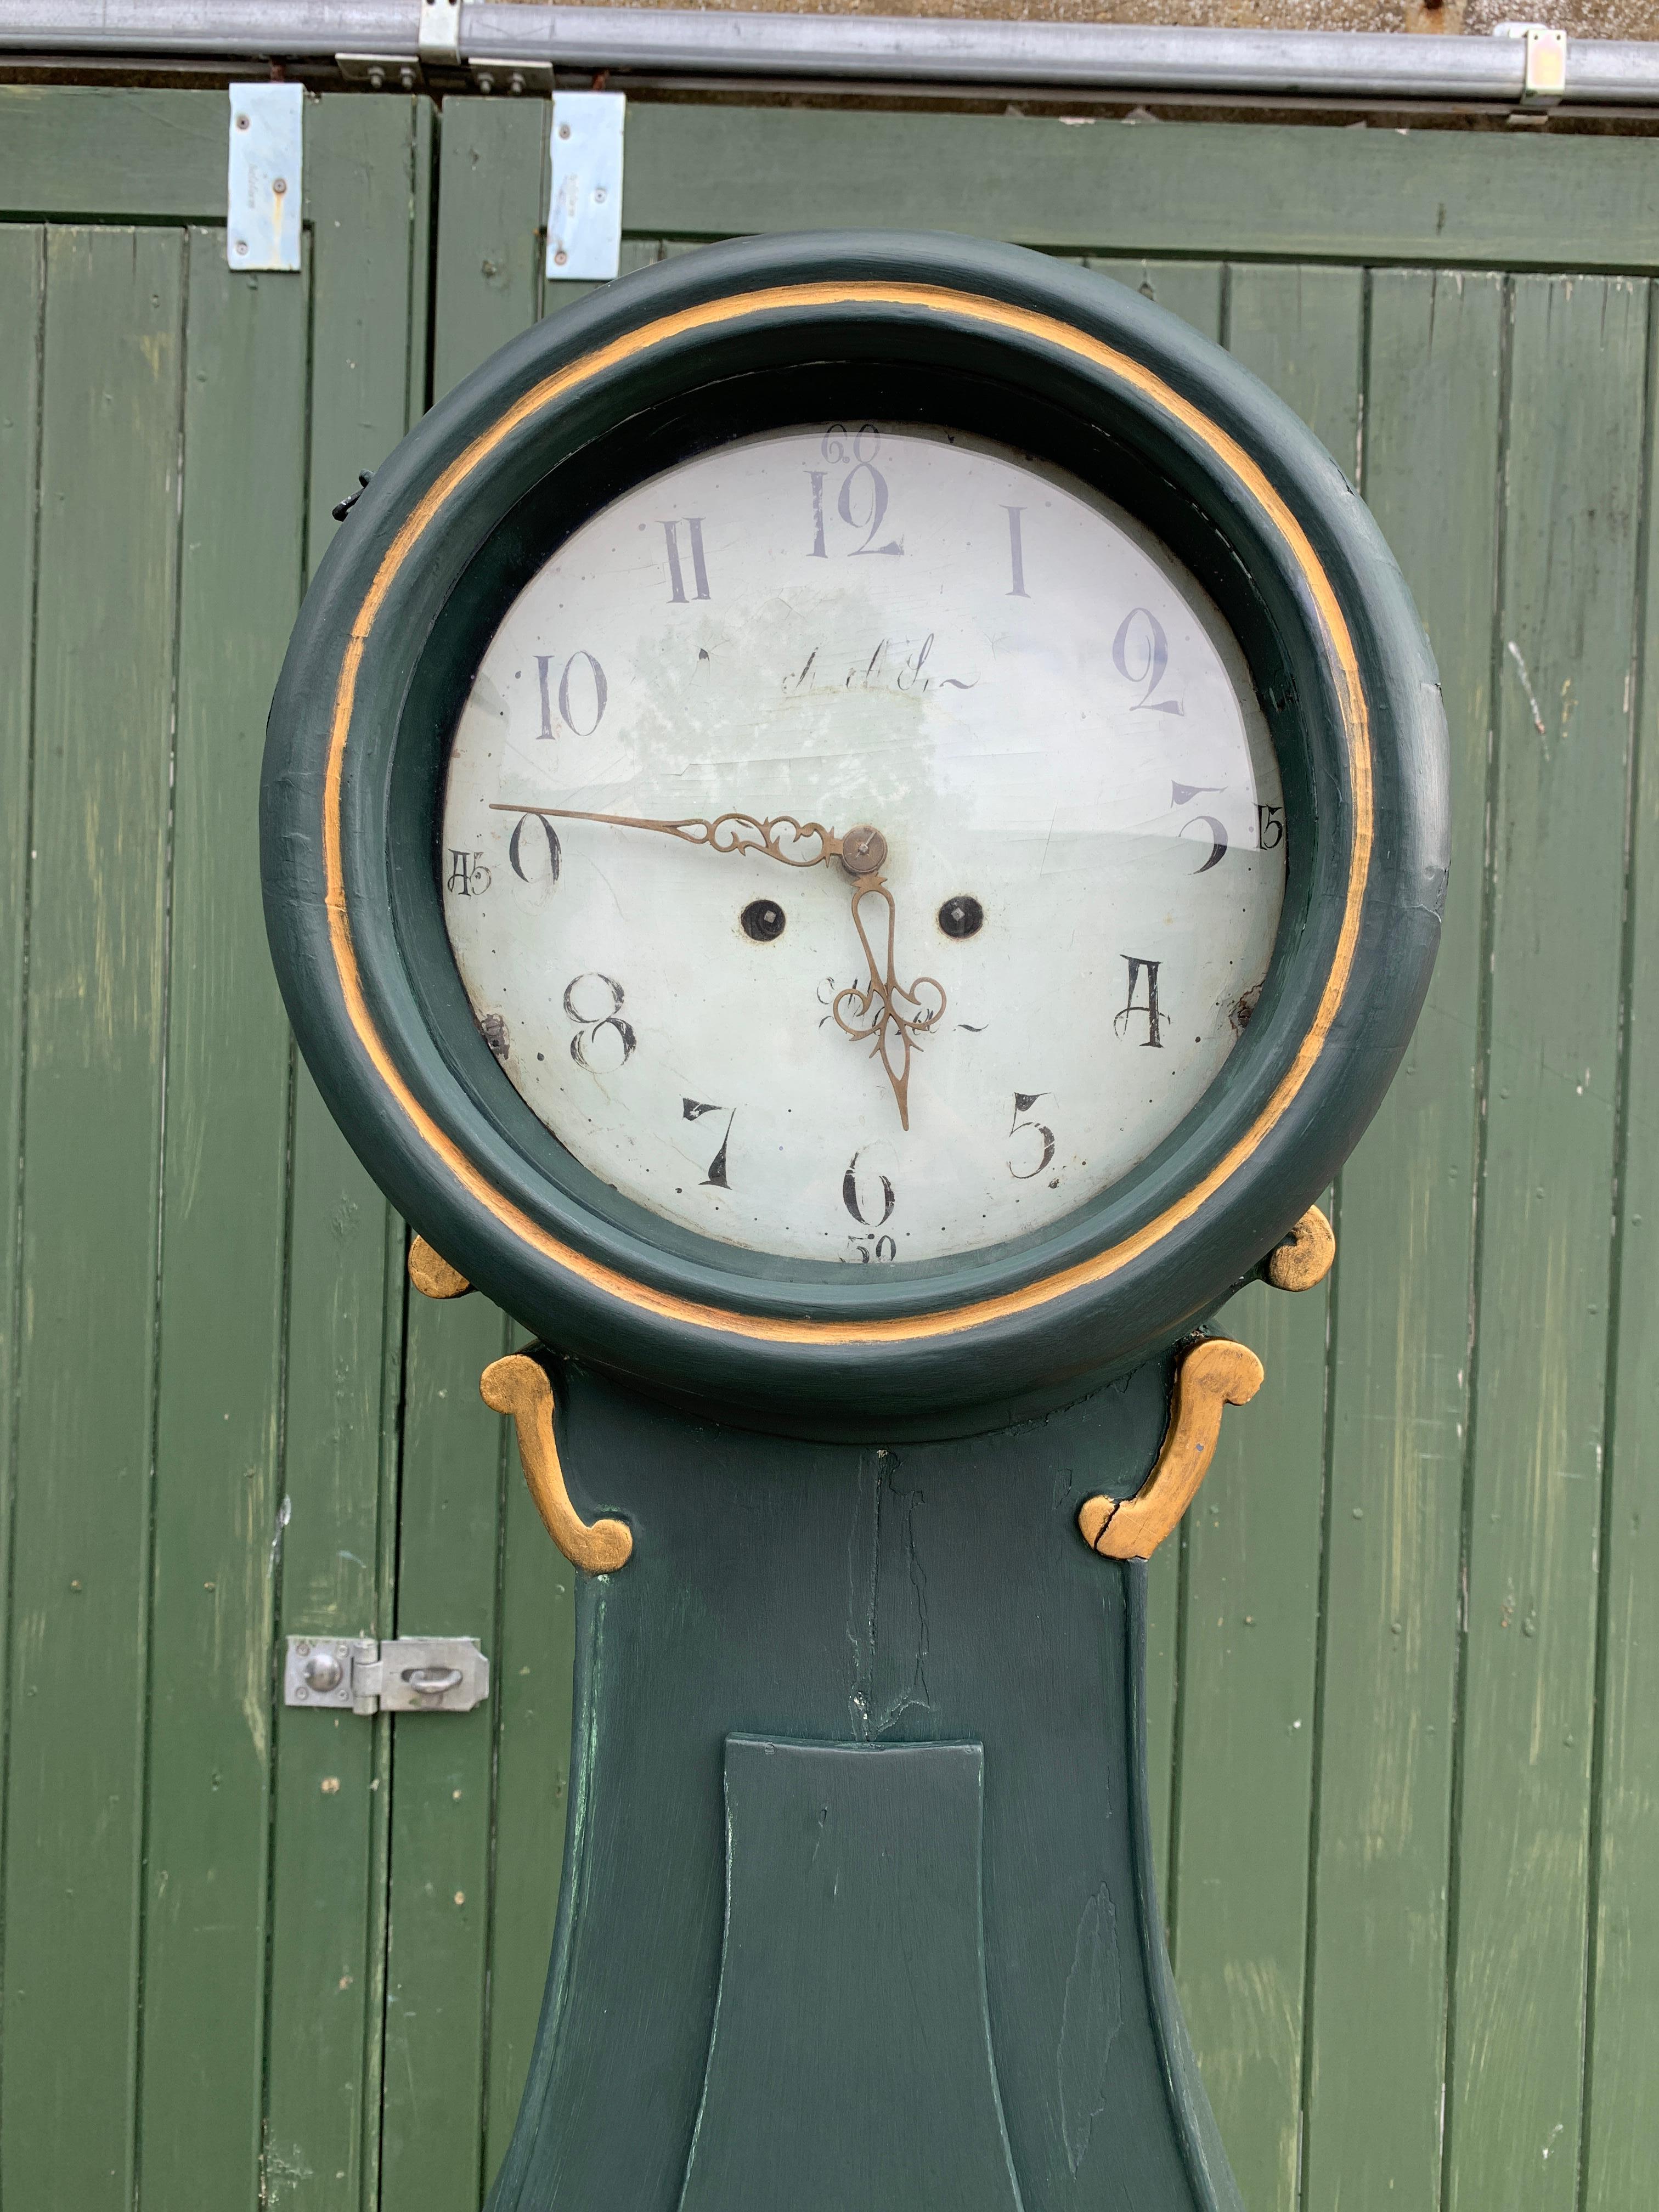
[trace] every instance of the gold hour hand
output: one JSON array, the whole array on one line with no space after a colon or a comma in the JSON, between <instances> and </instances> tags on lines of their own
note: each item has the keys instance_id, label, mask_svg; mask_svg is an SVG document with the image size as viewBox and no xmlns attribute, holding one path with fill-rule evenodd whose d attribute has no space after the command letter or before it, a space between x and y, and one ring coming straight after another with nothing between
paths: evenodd
<instances>
[{"instance_id":1,"label":"gold hour hand","mask_svg":"<svg viewBox=\"0 0 1659 2212\"><path fill-rule=\"evenodd\" d=\"M490 810L541 818L585 821L668 835L687 843L725 854L755 853L794 867L814 866L836 859L847 865L844 846L864 833L851 832L846 842L822 824L787 817L761 818L731 811L709 819L641 817L597 811L497 803Z\"/></svg>"},{"instance_id":2,"label":"gold hour hand","mask_svg":"<svg viewBox=\"0 0 1659 2212\"><path fill-rule=\"evenodd\" d=\"M879 1058L894 1092L902 1128L908 1130L908 1088L915 1039L937 1024L947 1002L943 987L933 977L918 977L908 988L897 983L895 960L896 908L890 891L878 876L857 884L852 900L853 919L868 967L868 982L841 991L833 1001L832 1012L843 1032L855 1040L872 1039L872 1055Z\"/></svg>"},{"instance_id":3,"label":"gold hour hand","mask_svg":"<svg viewBox=\"0 0 1659 2212\"><path fill-rule=\"evenodd\" d=\"M908 1088L915 1040L936 1024L945 1009L945 994L935 979L923 976L907 988L896 980L894 901L880 874L888 857L887 840L874 825L860 824L841 836L824 825L786 816L759 817L732 811L713 817L645 817L603 811L493 803L490 810L550 820L577 820L671 836L688 844L725 854L754 853L797 868L836 861L854 885L851 911L869 971L867 982L840 991L832 1005L835 1019L844 1033L857 1041L872 1040L872 1055L879 1059L894 1092L902 1128L908 1128Z\"/></svg>"}]
</instances>

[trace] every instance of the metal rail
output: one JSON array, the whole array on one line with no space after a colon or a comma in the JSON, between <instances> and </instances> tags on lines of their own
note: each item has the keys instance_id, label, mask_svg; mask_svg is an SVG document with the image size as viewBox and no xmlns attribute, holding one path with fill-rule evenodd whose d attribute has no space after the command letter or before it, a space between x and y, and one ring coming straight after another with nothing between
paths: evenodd
<instances>
[{"instance_id":1,"label":"metal rail","mask_svg":"<svg viewBox=\"0 0 1659 2212\"><path fill-rule=\"evenodd\" d=\"M502 0L463 0L457 42L461 67L483 60L684 78L716 77L1115 91L1139 95L1525 103L1528 46L1519 39L1334 33L1282 33L1009 21L884 18L504 4ZM301 62L347 56L434 54L422 36L422 0L0 0L0 55ZM1568 41L1565 85L1552 102L1565 108L1659 106L1659 43Z\"/></svg>"}]
</instances>

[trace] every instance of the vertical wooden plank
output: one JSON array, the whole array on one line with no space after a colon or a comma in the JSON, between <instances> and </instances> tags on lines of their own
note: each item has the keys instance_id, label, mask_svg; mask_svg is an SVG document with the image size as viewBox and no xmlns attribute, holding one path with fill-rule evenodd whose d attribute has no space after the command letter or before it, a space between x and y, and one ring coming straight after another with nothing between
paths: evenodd
<instances>
[{"instance_id":1,"label":"vertical wooden plank","mask_svg":"<svg viewBox=\"0 0 1659 2212\"><path fill-rule=\"evenodd\" d=\"M495 1719L489 1704L458 1717L404 1716L395 1720L381 2201L402 2212L475 2212L480 2199ZM495 1622L504 1429L477 1395L482 1369L507 1350L508 1327L500 1311L477 1296L442 1304L411 1298L407 1337L398 1586L398 1634L477 1634L495 1665L491 1698L499 1697L500 1651Z\"/></svg>"},{"instance_id":2,"label":"vertical wooden plank","mask_svg":"<svg viewBox=\"0 0 1659 2212\"><path fill-rule=\"evenodd\" d=\"M1449 2212L1501 2204L1515 2212L1565 2212L1576 2203L1584 1982L1590 1768L1625 839L1648 289L1626 279L1516 278L1496 698L1498 769L1488 1091L1468 1542L1468 1619L1462 1741L1447 2196Z\"/></svg>"},{"instance_id":3,"label":"vertical wooden plank","mask_svg":"<svg viewBox=\"0 0 1659 2212\"><path fill-rule=\"evenodd\" d=\"M301 1069L295 1079L283 1497L270 1540L280 1572L280 1633L345 1636L382 1633L380 1572L383 1370L397 1364L396 1263L385 1209ZM362 2202L366 2051L379 2013L368 1993L379 1869L375 1855L378 1721L277 1708L268 2041L266 2196L272 2207L357 2208Z\"/></svg>"},{"instance_id":4,"label":"vertical wooden plank","mask_svg":"<svg viewBox=\"0 0 1659 2212\"><path fill-rule=\"evenodd\" d=\"M30 826L33 775L33 692L40 395L39 369L44 299L45 233L18 225L0 229L0 820L11 827L0 843L0 1900L5 1896L5 1850L9 1697L12 1521L15 1492L14 1401L22 1287L17 1266L23 1095ZM0 1916L0 1989L4 1985L4 1923ZM3 2077L3 2042L0 2039L0 2081Z\"/></svg>"},{"instance_id":5,"label":"vertical wooden plank","mask_svg":"<svg viewBox=\"0 0 1659 2212\"><path fill-rule=\"evenodd\" d=\"M1482 928L1503 298L1498 277L1389 270L1371 276L1364 490L1425 615L1440 670L1451 743L1453 857L1443 942L1427 1004L1392 1094L1343 1176L1332 1376L1332 1444L1304 2194L1308 2212L1371 2212L1438 2199L1453 1723L1481 1055Z\"/></svg>"},{"instance_id":6,"label":"vertical wooden plank","mask_svg":"<svg viewBox=\"0 0 1659 2212\"><path fill-rule=\"evenodd\" d=\"M1360 422L1360 351L1363 295L1362 273L1352 268L1242 264L1229 272L1225 343L1234 356L1274 390L1307 423L1352 481L1358 478Z\"/></svg>"},{"instance_id":7,"label":"vertical wooden plank","mask_svg":"<svg viewBox=\"0 0 1659 2212\"><path fill-rule=\"evenodd\" d=\"M278 1635L389 1633L403 1301L401 1228L344 1142L302 1068L293 1076L283 1504L272 1536L280 1557ZM266 2115L266 2200L270 2207L356 2212L377 2202L384 1900L384 1822L390 1723L278 1708L273 1829ZM416 205L430 120L426 102L332 96L307 109L306 185L312 261L311 428L306 566L313 568L336 529L329 507L397 443L418 402L410 376L425 353L416 324Z\"/></svg>"},{"instance_id":8,"label":"vertical wooden plank","mask_svg":"<svg viewBox=\"0 0 1659 2212\"><path fill-rule=\"evenodd\" d=\"M1327 1285L1291 1297L1258 1285L1229 1304L1216 1324L1259 1352L1267 1377L1253 1405L1224 1423L1215 1462L1188 1523L1188 1577L1173 1904L1180 1987L1194 2048L1245 2201L1260 2212L1291 2212L1297 2191L1309 1843L1313 1784L1321 1543L1324 1498ZM1231 271L1228 344L1295 408L1351 473L1356 464L1360 380L1362 278L1352 270L1259 266Z\"/></svg>"},{"instance_id":9,"label":"vertical wooden plank","mask_svg":"<svg viewBox=\"0 0 1659 2212\"><path fill-rule=\"evenodd\" d=\"M132 2171L151 1470L168 780L178 525L183 251L177 232L63 229L51 234L46 289L32 899L22 1203L23 1330L20 1346L14 1634L0 2180L11 2203L129 2208Z\"/></svg>"},{"instance_id":10,"label":"vertical wooden plank","mask_svg":"<svg viewBox=\"0 0 1659 2212\"><path fill-rule=\"evenodd\" d=\"M307 287L285 276L235 276L226 267L222 232L191 232L160 1327L139 2200L252 2204L259 2190L273 1608L270 1570L276 1487L287 1126L287 1034L265 943L258 875L257 798L265 713L297 601L301 556Z\"/></svg>"},{"instance_id":11,"label":"vertical wooden plank","mask_svg":"<svg viewBox=\"0 0 1659 2212\"><path fill-rule=\"evenodd\" d=\"M499 1592L492 1618L491 1762L493 1769L482 2083L466 2077L456 2110L483 2094L483 2181L492 2178L507 2145L527 2072L550 1948L562 1864L571 1726L574 1592L571 1571L548 1540L525 1490L514 1444L506 1445L476 1397L478 1368L511 1339L511 1325L476 1298L440 1315L415 1306L410 1334L405 1453L405 1541L423 1556L430 1545L434 1498L477 1514L461 1577L474 1606L486 1537L482 1506L500 1513ZM446 102L434 349L434 388L441 392L543 312L552 312L593 288L541 283L548 110L543 103ZM387 2203L422 2189L418 2099L453 2052L433 2033L453 1951L465 1954L465 1978L477 1972L471 1918L477 1876L448 1878L446 1869L470 1859L476 1803L465 1782L413 1789L411 1758L448 1754L410 1729L401 1736L392 1870L392 1939L386 2142ZM430 2192L409 2198L422 2206L459 2202L459 2157L445 2153ZM624 239L624 268L659 258L659 241ZM434 1589L447 1612L461 1600L453 1576ZM457 1468L445 1471L438 1438L453 1437ZM398 2085L404 2061L416 2067L413 2087ZM436 1940L414 1940L428 1921Z\"/></svg>"},{"instance_id":12,"label":"vertical wooden plank","mask_svg":"<svg viewBox=\"0 0 1659 2212\"><path fill-rule=\"evenodd\" d=\"M337 528L331 507L356 486L358 471L376 467L423 409L424 332L415 329L415 311L426 275L415 267L417 194L426 186L431 142L431 107L424 99L331 95L307 107L305 180L314 307L311 466L308 491L307 571L314 568Z\"/></svg>"},{"instance_id":13,"label":"vertical wooden plank","mask_svg":"<svg viewBox=\"0 0 1659 2212\"><path fill-rule=\"evenodd\" d=\"M1583 2204L1593 2212L1616 2212L1646 2202L1659 2169L1659 1880L1656 1880L1654 1839L1659 1823L1659 1521L1650 1500L1659 1421L1659 1254L1654 1238L1659 1223L1659 562L1655 559L1654 429L1649 422L1646 574L1632 877L1626 924L1629 965L1619 1189L1620 1230L1613 1310L1616 1351L1603 1529L1603 1618L1597 1701L1597 1797L1593 1808L1594 1942Z\"/></svg>"},{"instance_id":14,"label":"vertical wooden plank","mask_svg":"<svg viewBox=\"0 0 1659 2212\"><path fill-rule=\"evenodd\" d=\"M535 1511L510 1444L506 1492L496 1704L498 1739L494 1887L489 1996L486 2170L492 2179L507 2150L526 2080L546 1978L562 1871L574 1706L574 1571L553 1546Z\"/></svg>"},{"instance_id":15,"label":"vertical wooden plank","mask_svg":"<svg viewBox=\"0 0 1659 2212\"><path fill-rule=\"evenodd\" d=\"M451 97L444 104L441 150L437 269L433 349L433 399L440 398L484 359L537 320L541 293L546 212L545 179L550 109L549 102Z\"/></svg>"},{"instance_id":16,"label":"vertical wooden plank","mask_svg":"<svg viewBox=\"0 0 1659 2212\"><path fill-rule=\"evenodd\" d=\"M1221 336L1223 277L1221 264L1212 261L1181 261L1091 256L1085 258L1083 265L1127 286L1192 325L1205 337L1218 343Z\"/></svg>"},{"instance_id":17,"label":"vertical wooden plank","mask_svg":"<svg viewBox=\"0 0 1659 2212\"><path fill-rule=\"evenodd\" d=\"M1154 1849L1164 1881L1167 1916L1171 1836L1170 1802L1174 1771L1181 1574L1183 1540L1163 1544L1149 1564L1146 1667L1148 1759ZM1222 336L1222 270L1219 263L1091 258L1084 265L1129 287L1188 322L1214 343Z\"/></svg>"},{"instance_id":18,"label":"vertical wooden plank","mask_svg":"<svg viewBox=\"0 0 1659 2212\"><path fill-rule=\"evenodd\" d=\"M624 234L620 243L618 275L626 275L648 266L677 252L696 250L693 243L675 244L654 236ZM550 315L562 308L574 305L601 288L597 283L586 281L543 280L540 312L543 316Z\"/></svg>"}]
</instances>

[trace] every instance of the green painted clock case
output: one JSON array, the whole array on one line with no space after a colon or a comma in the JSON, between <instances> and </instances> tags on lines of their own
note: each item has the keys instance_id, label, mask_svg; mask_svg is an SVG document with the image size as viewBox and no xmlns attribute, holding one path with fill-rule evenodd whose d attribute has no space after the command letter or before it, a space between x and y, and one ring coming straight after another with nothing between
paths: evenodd
<instances>
[{"instance_id":1,"label":"green painted clock case","mask_svg":"<svg viewBox=\"0 0 1659 2212\"><path fill-rule=\"evenodd\" d=\"M1437 944L1448 845L1446 738L1433 660L1399 571L1355 490L1300 422L1229 356L1131 290L1029 252L949 237L840 233L715 246L624 279L500 351L403 440L345 521L303 605L271 710L262 793L262 860L268 928L280 981L307 1065L352 1142L403 1213L472 1282L560 1350L734 1419L848 1435L967 1432L1081 1394L1186 1333L1257 1265L1328 1182L1378 1104L1412 1030ZM682 1231L626 1200L574 1162L520 1099L477 1028L442 925L438 823L448 739L486 643L519 591L574 527L627 486L721 440L763 428L848 417L936 422L997 439L1069 470L1138 516L1202 582L1239 638L1270 727L1284 781L1288 881L1267 982L1219 1080L1182 1125L1124 1180L1045 1231L948 1261L854 1269L773 1260Z\"/></svg>"}]
</instances>

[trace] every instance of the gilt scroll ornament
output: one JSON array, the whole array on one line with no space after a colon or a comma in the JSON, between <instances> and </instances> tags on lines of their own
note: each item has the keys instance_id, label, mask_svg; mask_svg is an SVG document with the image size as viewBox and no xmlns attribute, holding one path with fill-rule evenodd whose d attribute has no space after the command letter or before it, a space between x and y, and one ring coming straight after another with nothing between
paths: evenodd
<instances>
[{"instance_id":1,"label":"gilt scroll ornament","mask_svg":"<svg viewBox=\"0 0 1659 2212\"><path fill-rule=\"evenodd\" d=\"M1262 1383L1264 1370L1256 1354L1236 1341L1219 1338L1202 1340L1182 1356L1176 1375L1169 1424L1154 1466L1138 1494L1124 1501L1099 1494L1085 1500L1078 1522L1085 1541L1100 1555L1120 1559L1146 1559L1179 1522L1200 1485L1215 1454L1224 1407L1249 1403Z\"/></svg>"}]
</instances>

